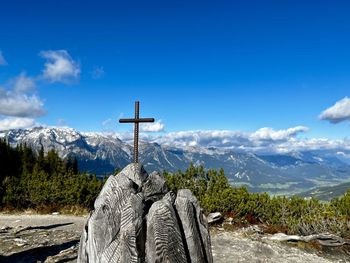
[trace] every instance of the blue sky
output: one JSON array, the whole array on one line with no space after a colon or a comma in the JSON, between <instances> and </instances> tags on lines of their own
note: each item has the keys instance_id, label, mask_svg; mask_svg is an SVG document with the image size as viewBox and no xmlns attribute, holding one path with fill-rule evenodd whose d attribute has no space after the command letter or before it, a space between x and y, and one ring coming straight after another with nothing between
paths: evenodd
<instances>
[{"instance_id":1,"label":"blue sky","mask_svg":"<svg viewBox=\"0 0 350 263\"><path fill-rule=\"evenodd\" d=\"M204 130L224 130L254 132L267 126L276 131L301 126L309 128L290 136L313 138L343 139L349 136L350 102L347 98L350 94L350 2L344 1L140 1L13 1L1 2L0 19L0 128L23 127L35 124L68 126L83 131L130 131L132 126L117 124L119 116L133 116L134 100L141 100L141 116L159 119L165 132ZM327 113L320 119L320 114L328 109Z\"/></svg>"}]
</instances>

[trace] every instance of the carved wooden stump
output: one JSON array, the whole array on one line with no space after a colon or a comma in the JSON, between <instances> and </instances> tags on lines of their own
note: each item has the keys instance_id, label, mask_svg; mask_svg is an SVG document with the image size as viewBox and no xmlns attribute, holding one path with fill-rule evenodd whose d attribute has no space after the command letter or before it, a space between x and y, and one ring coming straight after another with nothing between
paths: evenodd
<instances>
[{"instance_id":1,"label":"carved wooden stump","mask_svg":"<svg viewBox=\"0 0 350 263\"><path fill-rule=\"evenodd\" d=\"M207 222L197 200L189 190L180 190L176 197L173 192L168 192L164 178L154 171L149 176L140 164L133 163L124 168L118 175L109 177L95 202L94 209L90 214L81 237L78 255L78 262L172 262L176 263L187 262L213 262L210 239Z\"/></svg>"}]
</instances>

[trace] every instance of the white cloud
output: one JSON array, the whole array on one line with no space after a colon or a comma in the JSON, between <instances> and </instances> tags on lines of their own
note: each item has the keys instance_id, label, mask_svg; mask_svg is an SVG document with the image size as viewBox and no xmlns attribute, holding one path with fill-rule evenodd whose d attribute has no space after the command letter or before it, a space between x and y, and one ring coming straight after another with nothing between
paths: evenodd
<instances>
[{"instance_id":1,"label":"white cloud","mask_svg":"<svg viewBox=\"0 0 350 263\"><path fill-rule=\"evenodd\" d=\"M36 88L35 81L22 72L19 76L7 82L7 89L0 87L0 115L10 116L15 117L36 117L41 116L45 114L45 110L43 108L43 101L35 94Z\"/></svg>"},{"instance_id":2,"label":"white cloud","mask_svg":"<svg viewBox=\"0 0 350 263\"><path fill-rule=\"evenodd\" d=\"M0 115L10 116L23 117L36 117L41 116L45 114L45 110L43 108L43 103L39 97L34 94L32 95L28 95L23 93L19 93L12 90L7 91L1 88L0 89Z\"/></svg>"},{"instance_id":3,"label":"white cloud","mask_svg":"<svg viewBox=\"0 0 350 263\"><path fill-rule=\"evenodd\" d=\"M350 98L346 97L344 97L344 98L338 101L332 106L322 112L318 117L322 120L327 120L332 123L338 123L343 121L350 120Z\"/></svg>"},{"instance_id":4,"label":"white cloud","mask_svg":"<svg viewBox=\"0 0 350 263\"><path fill-rule=\"evenodd\" d=\"M32 91L35 91L36 87L35 81L31 78L26 76L26 75L23 71L20 75L11 81L10 82L13 87L13 90L17 93L24 93Z\"/></svg>"},{"instance_id":5,"label":"white cloud","mask_svg":"<svg viewBox=\"0 0 350 263\"><path fill-rule=\"evenodd\" d=\"M68 83L79 78L80 72L80 67L78 63L74 61L66 50L49 50L40 52L40 55L47 60L45 64L45 67L43 71L43 77L48 80L52 82L59 82Z\"/></svg>"},{"instance_id":6,"label":"white cloud","mask_svg":"<svg viewBox=\"0 0 350 263\"><path fill-rule=\"evenodd\" d=\"M336 139L336 140L325 138L311 138L309 139L302 139L304 140L299 139L299 140L295 139L275 146L275 149L278 150L286 152L298 151L309 150L338 150L342 149L347 151L350 150L350 141L347 139Z\"/></svg>"},{"instance_id":7,"label":"white cloud","mask_svg":"<svg viewBox=\"0 0 350 263\"><path fill-rule=\"evenodd\" d=\"M8 64L3 55L1 49L0 51L0 66L4 66Z\"/></svg>"},{"instance_id":8,"label":"white cloud","mask_svg":"<svg viewBox=\"0 0 350 263\"><path fill-rule=\"evenodd\" d=\"M211 147L230 147L234 145L241 145L243 142L248 140L248 135L238 131L220 130L211 130L203 131L199 130L197 131L186 131L172 132L168 133L163 136L159 136L155 139L158 140L162 143L177 146L183 147L188 146Z\"/></svg>"},{"instance_id":9,"label":"white cloud","mask_svg":"<svg viewBox=\"0 0 350 263\"><path fill-rule=\"evenodd\" d=\"M298 126L284 130L275 130L271 128L267 127L261 128L255 132L251 135L252 137L253 138L261 140L284 140L290 137L296 136L299 133L308 131L308 128L303 126Z\"/></svg>"},{"instance_id":10,"label":"white cloud","mask_svg":"<svg viewBox=\"0 0 350 263\"><path fill-rule=\"evenodd\" d=\"M140 126L140 131L145 132L159 132L164 130L165 126L161 121L156 121L158 122L150 123L141 123Z\"/></svg>"},{"instance_id":11,"label":"white cloud","mask_svg":"<svg viewBox=\"0 0 350 263\"><path fill-rule=\"evenodd\" d=\"M99 79L103 77L105 73L105 72L103 67L95 67L91 73L92 78L95 79Z\"/></svg>"},{"instance_id":12,"label":"white cloud","mask_svg":"<svg viewBox=\"0 0 350 263\"><path fill-rule=\"evenodd\" d=\"M6 118L4 119L0 119L0 130L18 129L23 128L27 128L32 127L36 124L35 123L34 119L28 118Z\"/></svg>"}]
</instances>

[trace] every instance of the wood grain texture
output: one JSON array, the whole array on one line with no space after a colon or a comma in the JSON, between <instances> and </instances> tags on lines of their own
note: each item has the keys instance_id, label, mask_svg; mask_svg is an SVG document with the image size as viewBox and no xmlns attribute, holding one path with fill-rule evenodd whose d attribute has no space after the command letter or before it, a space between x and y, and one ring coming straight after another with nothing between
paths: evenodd
<instances>
[{"instance_id":1,"label":"wood grain texture","mask_svg":"<svg viewBox=\"0 0 350 263\"><path fill-rule=\"evenodd\" d=\"M148 177L147 181L144 184L142 188L142 192L144 193L145 199L146 201L150 201L149 200L154 202L159 200L168 192L168 188L167 188L165 179L157 172L152 172Z\"/></svg>"},{"instance_id":2,"label":"wood grain texture","mask_svg":"<svg viewBox=\"0 0 350 263\"><path fill-rule=\"evenodd\" d=\"M117 175L109 177L95 202L94 207L88 218L81 237L78 255L78 262L91 262L95 263L104 262L180 262L212 262L210 246L210 238L206 221L199 206L198 202L189 190L180 190L177 195L168 191L164 178L158 173L147 174L140 164L130 164Z\"/></svg>"},{"instance_id":3,"label":"wood grain texture","mask_svg":"<svg viewBox=\"0 0 350 263\"><path fill-rule=\"evenodd\" d=\"M147 218L147 227L146 250L146 261L149 263L153 262L158 263L162 262L177 263L187 262L184 245L174 209L168 199L163 199L154 203L150 209Z\"/></svg>"},{"instance_id":4,"label":"wood grain texture","mask_svg":"<svg viewBox=\"0 0 350 263\"><path fill-rule=\"evenodd\" d=\"M192 194L190 190L186 189L182 189L178 191L177 196L175 202L175 207L177 214L179 218L179 223L184 236L185 242L191 262L196 263L209 263L213 262L211 250L211 246L210 237L206 220L197 200Z\"/></svg>"},{"instance_id":5,"label":"wood grain texture","mask_svg":"<svg viewBox=\"0 0 350 263\"><path fill-rule=\"evenodd\" d=\"M91 214L88 220L87 242L86 247L89 262L100 262L103 253L107 248L115 246L116 244L115 240L120 231L122 213L127 205L132 195L135 195L136 191L133 187L134 185L132 181L125 176L111 176L107 181L95 202L95 209ZM104 259L104 262L109 262Z\"/></svg>"},{"instance_id":6,"label":"wood grain texture","mask_svg":"<svg viewBox=\"0 0 350 263\"><path fill-rule=\"evenodd\" d=\"M101 257L101 262L128 262L133 263L139 262L139 258L141 257L137 248L137 240L139 236L142 231L142 220L143 206L142 202L143 198L142 192L137 194L131 194L128 199L121 213L120 225L120 229L116 237L112 241L104 250Z\"/></svg>"}]
</instances>

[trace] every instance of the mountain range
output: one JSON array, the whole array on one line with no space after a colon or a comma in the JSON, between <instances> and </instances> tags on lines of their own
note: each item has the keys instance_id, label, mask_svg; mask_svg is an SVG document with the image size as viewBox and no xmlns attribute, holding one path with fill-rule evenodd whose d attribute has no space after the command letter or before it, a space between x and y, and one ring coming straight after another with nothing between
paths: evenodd
<instances>
[{"instance_id":1,"label":"mountain range","mask_svg":"<svg viewBox=\"0 0 350 263\"><path fill-rule=\"evenodd\" d=\"M231 184L236 185L245 185L252 191L265 191L275 194L290 194L325 185L335 185L350 180L350 160L341 156L334 150L319 150L285 153L287 154L242 152L223 148L183 147L183 148L142 141L139 147L140 161L149 172L154 170L174 172L178 170L185 170L192 163L196 165L202 165L206 168L218 169L223 168ZM20 143L24 143L37 151L42 147L47 151L53 149L63 158L75 157L78 161L80 170L96 174L100 176L113 173L118 168L122 168L132 161L133 147L127 142L120 140L117 135L91 132L79 132L71 128L55 127L36 127L29 129L19 129L0 131L0 137L6 138L10 144L14 146Z\"/></svg>"}]
</instances>

